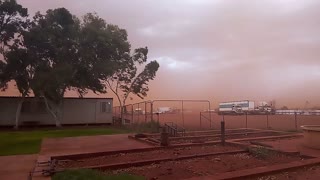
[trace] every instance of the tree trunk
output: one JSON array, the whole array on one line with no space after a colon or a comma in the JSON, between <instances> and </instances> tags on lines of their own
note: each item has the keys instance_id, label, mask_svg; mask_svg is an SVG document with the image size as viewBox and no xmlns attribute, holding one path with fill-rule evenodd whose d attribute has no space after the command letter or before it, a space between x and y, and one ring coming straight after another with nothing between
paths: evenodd
<instances>
[{"instance_id":1,"label":"tree trunk","mask_svg":"<svg viewBox=\"0 0 320 180\"><path fill-rule=\"evenodd\" d=\"M61 111L59 107L60 106L56 106L56 107L53 105L54 103L50 103L44 95L45 105L46 103L46 108L53 117L55 121L56 127L61 127L60 119L61 117ZM50 104L49 106L49 102Z\"/></svg>"},{"instance_id":2,"label":"tree trunk","mask_svg":"<svg viewBox=\"0 0 320 180\"><path fill-rule=\"evenodd\" d=\"M22 105L24 101L24 98L26 97L23 96L18 105L15 118L15 124L14 129L18 130L19 126L19 120L21 113Z\"/></svg>"},{"instance_id":3,"label":"tree trunk","mask_svg":"<svg viewBox=\"0 0 320 180\"><path fill-rule=\"evenodd\" d=\"M58 105L56 108L56 112L57 114L56 119L55 123L56 121L56 127L61 127L61 122L62 116L61 105Z\"/></svg>"},{"instance_id":4,"label":"tree trunk","mask_svg":"<svg viewBox=\"0 0 320 180\"><path fill-rule=\"evenodd\" d=\"M120 114L121 124L125 124L122 122L124 122L123 109L122 101L121 100L119 96L119 95L114 92L115 93L117 98L119 102L120 110Z\"/></svg>"},{"instance_id":5,"label":"tree trunk","mask_svg":"<svg viewBox=\"0 0 320 180\"><path fill-rule=\"evenodd\" d=\"M121 119L122 125L125 125L124 112L125 114L124 110L125 112L125 101L123 101L122 106L120 103L121 111Z\"/></svg>"},{"instance_id":6,"label":"tree trunk","mask_svg":"<svg viewBox=\"0 0 320 180\"><path fill-rule=\"evenodd\" d=\"M120 114L121 112L120 118L121 116L121 121L122 125L125 125L124 110L124 106L120 106L121 109Z\"/></svg>"}]
</instances>

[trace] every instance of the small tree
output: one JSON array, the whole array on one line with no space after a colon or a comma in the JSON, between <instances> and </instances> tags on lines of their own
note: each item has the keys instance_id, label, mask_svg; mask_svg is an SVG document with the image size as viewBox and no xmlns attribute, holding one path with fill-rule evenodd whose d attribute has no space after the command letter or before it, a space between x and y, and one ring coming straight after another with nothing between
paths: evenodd
<instances>
[{"instance_id":1,"label":"small tree","mask_svg":"<svg viewBox=\"0 0 320 180\"><path fill-rule=\"evenodd\" d=\"M105 33L106 25L96 20L101 18L92 19L91 13L85 16L83 22L71 15L69 11L63 8L52 10L48 10L46 15L37 14L34 19L34 23L31 29L26 35L26 45L30 54L38 60L39 65L36 71L33 82L32 87L35 96L43 97L47 108L54 118L57 126L61 126L61 111L64 95L67 90L75 90L82 98L90 89L95 93L104 93L105 91L102 79L112 74L112 56L114 43L109 41L110 37Z\"/></svg>"},{"instance_id":2,"label":"small tree","mask_svg":"<svg viewBox=\"0 0 320 180\"><path fill-rule=\"evenodd\" d=\"M46 15L37 14L34 19L34 23L30 30L26 35L26 45L32 57L36 58L39 65L35 72L32 85L32 89L35 95L39 97L43 97L47 108L54 118L57 126L61 126L61 111L64 95L67 90L75 90L82 98L90 89L95 93L106 93L103 80L111 76L118 66L115 60L122 51L127 48L126 42L122 40L121 32L116 31L116 26L110 25L107 26L104 20L95 15L90 13L84 16L83 22L71 15L68 10L61 8L60 9L48 10Z\"/></svg>"},{"instance_id":3,"label":"small tree","mask_svg":"<svg viewBox=\"0 0 320 180\"><path fill-rule=\"evenodd\" d=\"M33 59L29 57L26 50L25 49L11 48L11 50L10 51L6 53L6 63L2 76L3 79L5 79L5 86L7 86L7 81L12 80L15 82L16 86L21 94L21 98L18 104L18 106L16 112L15 120L15 124L14 128L18 130L19 124L19 120L21 112L22 105L25 99L29 94L31 90L31 84L30 84L33 78L34 74L34 72Z\"/></svg>"},{"instance_id":4,"label":"small tree","mask_svg":"<svg viewBox=\"0 0 320 180\"><path fill-rule=\"evenodd\" d=\"M152 61L145 65L144 69L139 73L137 73L137 66L142 65L147 62L147 57L148 51L147 47L145 48L139 48L135 50L133 55L125 59L126 63L120 63L118 70L114 74L114 75L106 80L106 85L116 96L119 102L121 110L120 111L120 117L124 125L124 113L125 109L126 101L131 93L137 96L142 99L147 96L147 92L149 91L148 82L154 79L159 68L159 65L157 61Z\"/></svg>"},{"instance_id":5,"label":"small tree","mask_svg":"<svg viewBox=\"0 0 320 180\"><path fill-rule=\"evenodd\" d=\"M29 22L27 19L27 8L23 8L20 4L17 4L15 0L6 0L4 1L0 0L0 55L1 53L5 59L0 60L0 89L5 90L7 89L9 81L14 80L18 89L22 96L17 108L15 120L15 129L18 129L19 121L20 114L23 101L25 97L29 94L30 90L30 78L32 73L32 69L30 65L28 57L26 55L26 50L18 48L23 45L23 40L22 36L23 32L28 28Z\"/></svg>"}]
</instances>

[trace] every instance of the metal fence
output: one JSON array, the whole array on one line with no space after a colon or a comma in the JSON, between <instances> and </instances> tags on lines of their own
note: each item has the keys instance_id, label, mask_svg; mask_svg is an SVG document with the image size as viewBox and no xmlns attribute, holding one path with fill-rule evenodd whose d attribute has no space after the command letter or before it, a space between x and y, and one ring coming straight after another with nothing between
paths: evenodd
<instances>
[{"instance_id":1,"label":"metal fence","mask_svg":"<svg viewBox=\"0 0 320 180\"><path fill-rule=\"evenodd\" d=\"M310 115L288 114L277 114L255 115L219 115L214 113L213 117L213 121L216 125L213 127L220 129L220 121L225 121L226 128L247 128L266 129L270 129L288 131L300 131L302 125L320 125L320 115Z\"/></svg>"},{"instance_id":2,"label":"metal fence","mask_svg":"<svg viewBox=\"0 0 320 180\"><path fill-rule=\"evenodd\" d=\"M300 126L305 125L320 125L320 116L317 114L285 114L245 115L220 115L211 110L210 102L206 100L156 100L152 101L145 101L133 104L125 105L124 118L127 124L132 124L147 123L152 121L157 122L161 125L167 122L172 122L188 130L220 129L220 122L225 121L226 128L245 128L268 129L291 131L297 131L301 130ZM120 107L114 107L113 110L114 118L120 118ZM160 107L173 107L173 112L164 112L158 111Z\"/></svg>"},{"instance_id":3,"label":"metal fence","mask_svg":"<svg viewBox=\"0 0 320 180\"><path fill-rule=\"evenodd\" d=\"M206 100L177 100L169 99L167 100L161 100L145 101L133 104L126 105L124 108L123 118L127 124L131 124L146 123L151 121L155 121L161 124L168 122L172 122L184 128L191 129L197 129L204 128L211 129L213 124L211 121L211 113L200 114L201 112L208 111L208 113L211 108L210 101ZM114 119L119 119L120 117L121 110L119 106L113 108ZM167 108L167 111L163 111L164 108ZM199 122L202 121L202 123Z\"/></svg>"}]
</instances>

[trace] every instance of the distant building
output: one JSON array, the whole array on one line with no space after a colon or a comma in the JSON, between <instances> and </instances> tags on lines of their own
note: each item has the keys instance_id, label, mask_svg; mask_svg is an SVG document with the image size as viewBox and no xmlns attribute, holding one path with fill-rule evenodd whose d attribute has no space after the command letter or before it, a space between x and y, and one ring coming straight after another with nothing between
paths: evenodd
<instances>
[{"instance_id":1,"label":"distant building","mask_svg":"<svg viewBox=\"0 0 320 180\"><path fill-rule=\"evenodd\" d=\"M295 115L293 114L302 115L320 115L320 110L276 110L275 114L282 114Z\"/></svg>"},{"instance_id":2,"label":"distant building","mask_svg":"<svg viewBox=\"0 0 320 180\"><path fill-rule=\"evenodd\" d=\"M96 124L112 124L112 114L113 98L82 98L66 97L63 101L61 124L64 125ZM44 100L43 98L26 97L22 105L20 118L19 119L20 125L55 125L55 121L51 114L47 112ZM13 126L15 123L15 119L16 113L21 97L0 97L0 126Z\"/></svg>"}]
</instances>

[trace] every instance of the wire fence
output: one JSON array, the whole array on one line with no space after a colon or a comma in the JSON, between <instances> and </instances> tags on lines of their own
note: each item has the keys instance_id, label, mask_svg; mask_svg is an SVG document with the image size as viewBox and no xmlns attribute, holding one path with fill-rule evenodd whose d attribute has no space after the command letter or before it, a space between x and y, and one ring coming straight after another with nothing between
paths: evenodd
<instances>
[{"instance_id":1,"label":"wire fence","mask_svg":"<svg viewBox=\"0 0 320 180\"><path fill-rule=\"evenodd\" d=\"M220 122L225 120L225 126L230 129L235 128L244 128L267 129L290 131L300 131L302 125L320 125L320 114L300 114L296 113L286 114L275 114L253 115L249 114L239 115L220 115L212 110L211 111L210 102L206 100L156 100L152 101L145 101L133 104L126 105L124 109L124 117L126 124L134 125L153 122L157 122L160 126L167 122L172 122L179 126L184 128L187 130L197 130L220 129ZM113 109L114 119L120 119L120 107L114 107Z\"/></svg>"},{"instance_id":2,"label":"wire fence","mask_svg":"<svg viewBox=\"0 0 320 180\"><path fill-rule=\"evenodd\" d=\"M210 110L210 101L206 100L172 100L163 100L145 101L133 104L126 105L123 109L123 118L127 124L136 124L147 123L153 121L157 122L160 126L167 122L172 122L181 127L188 129L200 129L200 122L199 124L201 118L205 119L203 125L209 129L210 129L212 125L208 126L204 124L210 124L211 120L211 113L204 115L200 116L201 112ZM114 119L120 120L121 109L119 106L113 108Z\"/></svg>"},{"instance_id":3,"label":"wire fence","mask_svg":"<svg viewBox=\"0 0 320 180\"><path fill-rule=\"evenodd\" d=\"M270 129L288 131L301 131L301 126L306 125L320 125L320 115L307 115L289 114L291 115L285 114L262 115L240 115L236 116L228 115L219 115L215 113L213 116L213 119L215 124L215 128L220 129L220 122L224 120L225 122L226 128L247 128L266 129Z\"/></svg>"}]
</instances>

